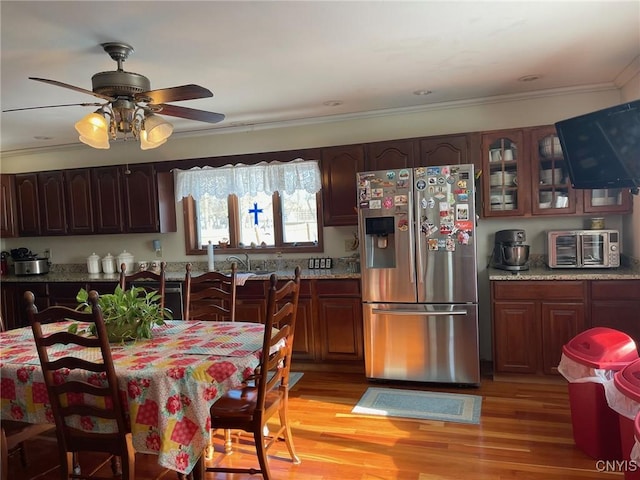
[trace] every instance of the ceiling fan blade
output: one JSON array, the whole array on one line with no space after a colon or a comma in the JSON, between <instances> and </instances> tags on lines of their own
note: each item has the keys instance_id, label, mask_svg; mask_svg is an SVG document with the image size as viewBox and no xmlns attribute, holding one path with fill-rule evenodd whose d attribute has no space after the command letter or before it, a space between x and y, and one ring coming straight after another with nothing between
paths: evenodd
<instances>
[{"instance_id":1,"label":"ceiling fan blade","mask_svg":"<svg viewBox=\"0 0 640 480\"><path fill-rule=\"evenodd\" d=\"M33 77L29 77L29 79L46 83L57 86L74 90L81 93L85 93L111 102L115 100L113 97L108 96L93 92L93 91L61 82L53 80Z\"/></svg>"},{"instance_id":2,"label":"ceiling fan blade","mask_svg":"<svg viewBox=\"0 0 640 480\"><path fill-rule=\"evenodd\" d=\"M209 90L203 87L193 84L148 91L134 95L137 101L145 101L145 99L151 99L147 103L156 104L163 103L212 97L213 93Z\"/></svg>"},{"instance_id":3,"label":"ceiling fan blade","mask_svg":"<svg viewBox=\"0 0 640 480\"><path fill-rule=\"evenodd\" d=\"M165 104L161 104L162 110L158 112L161 115L166 115L199 121L210 123L218 123L225 119L225 115L220 113L211 112L195 109Z\"/></svg>"},{"instance_id":4,"label":"ceiling fan blade","mask_svg":"<svg viewBox=\"0 0 640 480\"><path fill-rule=\"evenodd\" d=\"M28 107L19 108L2 110L2 112L8 112L28 110L38 109L51 108L63 107L74 106L102 106L102 103L76 103L72 104L68 104L50 105L46 106Z\"/></svg>"}]
</instances>

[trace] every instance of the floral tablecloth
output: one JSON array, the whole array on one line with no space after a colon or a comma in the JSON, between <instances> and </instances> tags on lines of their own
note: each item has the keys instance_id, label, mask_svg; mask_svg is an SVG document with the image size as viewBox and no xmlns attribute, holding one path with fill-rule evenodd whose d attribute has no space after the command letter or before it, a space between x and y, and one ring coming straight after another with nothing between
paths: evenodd
<instances>
[{"instance_id":1,"label":"floral tablecloth","mask_svg":"<svg viewBox=\"0 0 640 480\"><path fill-rule=\"evenodd\" d=\"M157 454L159 465L184 473L189 473L208 442L210 425L209 408L225 391L242 383L258 364L264 329L262 324L243 322L228 322L170 321L164 326L156 328L152 339L112 345L112 354L123 398L126 398L135 448L137 452ZM18 420L33 423L54 423L31 329L31 327L0 332L0 418ZM84 429L102 431L109 427L86 417L81 424ZM47 326L52 329L66 329L68 323Z\"/></svg>"}]
</instances>

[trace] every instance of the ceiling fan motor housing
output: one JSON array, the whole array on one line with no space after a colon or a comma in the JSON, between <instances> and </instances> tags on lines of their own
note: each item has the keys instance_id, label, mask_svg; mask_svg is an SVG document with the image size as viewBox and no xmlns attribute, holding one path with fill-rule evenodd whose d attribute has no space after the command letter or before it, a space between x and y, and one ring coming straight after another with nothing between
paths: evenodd
<instances>
[{"instance_id":1,"label":"ceiling fan motor housing","mask_svg":"<svg viewBox=\"0 0 640 480\"><path fill-rule=\"evenodd\" d=\"M92 88L93 92L114 97L123 96L132 97L140 93L149 91L151 90L149 78L136 73L123 71L107 71L98 73L92 76Z\"/></svg>"}]
</instances>

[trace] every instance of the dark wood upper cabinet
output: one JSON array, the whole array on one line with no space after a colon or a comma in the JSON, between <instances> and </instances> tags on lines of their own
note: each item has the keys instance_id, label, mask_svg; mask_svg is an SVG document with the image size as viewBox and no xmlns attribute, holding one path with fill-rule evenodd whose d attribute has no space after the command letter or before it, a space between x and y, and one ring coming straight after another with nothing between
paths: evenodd
<instances>
[{"instance_id":1,"label":"dark wood upper cabinet","mask_svg":"<svg viewBox=\"0 0 640 480\"><path fill-rule=\"evenodd\" d=\"M141 165L131 165L123 174L123 202L126 224L126 231L131 233L152 232L159 232L157 185L155 167L151 164L143 164Z\"/></svg>"},{"instance_id":2,"label":"dark wood upper cabinet","mask_svg":"<svg viewBox=\"0 0 640 480\"><path fill-rule=\"evenodd\" d=\"M18 234L16 205L15 180L14 175L6 174L0 174L0 236L3 238L16 237Z\"/></svg>"},{"instance_id":3,"label":"dark wood upper cabinet","mask_svg":"<svg viewBox=\"0 0 640 480\"><path fill-rule=\"evenodd\" d=\"M37 236L41 234L40 224L39 195L37 181L37 173L30 173L26 174L17 174L15 178L17 213L17 220L19 236Z\"/></svg>"},{"instance_id":4,"label":"dark wood upper cabinet","mask_svg":"<svg viewBox=\"0 0 640 480\"><path fill-rule=\"evenodd\" d=\"M38 172L38 183L40 214L40 231L41 235L65 235L67 232L66 209L64 181L64 176L63 171Z\"/></svg>"},{"instance_id":5,"label":"dark wood upper cabinet","mask_svg":"<svg viewBox=\"0 0 640 480\"><path fill-rule=\"evenodd\" d=\"M418 165L419 154L418 150L419 146L418 141L409 139L411 140L400 140L370 143L366 145L365 171L388 170L396 170L408 168L412 168Z\"/></svg>"},{"instance_id":6,"label":"dark wood upper cabinet","mask_svg":"<svg viewBox=\"0 0 640 480\"><path fill-rule=\"evenodd\" d=\"M86 169L64 170L65 184L65 193L67 204L67 229L69 234L92 234L94 231L94 218L92 194L91 181L91 169Z\"/></svg>"},{"instance_id":7,"label":"dark wood upper cabinet","mask_svg":"<svg viewBox=\"0 0 640 480\"><path fill-rule=\"evenodd\" d=\"M438 136L425 138L420 141L420 163L415 166L430 166L449 165L474 164L476 171L480 168L481 164L480 147L480 135L476 133L471 133L467 134Z\"/></svg>"},{"instance_id":8,"label":"dark wood upper cabinet","mask_svg":"<svg viewBox=\"0 0 640 480\"><path fill-rule=\"evenodd\" d=\"M357 204L356 173L365 170L364 145L348 145L336 147L323 148L321 156L322 168L323 217L325 226L334 226L357 225Z\"/></svg>"},{"instance_id":9,"label":"dark wood upper cabinet","mask_svg":"<svg viewBox=\"0 0 640 480\"><path fill-rule=\"evenodd\" d=\"M122 201L122 188L121 169L117 166L109 166L107 167L100 167L91 169L91 181L93 192L94 220L95 220L95 233L105 234L108 233L124 233L124 223Z\"/></svg>"}]
</instances>

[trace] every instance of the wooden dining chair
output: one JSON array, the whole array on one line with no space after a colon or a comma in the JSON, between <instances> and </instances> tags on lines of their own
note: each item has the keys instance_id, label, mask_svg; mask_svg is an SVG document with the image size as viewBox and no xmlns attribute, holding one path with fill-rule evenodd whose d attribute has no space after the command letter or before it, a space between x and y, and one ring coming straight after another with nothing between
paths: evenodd
<instances>
[{"instance_id":1,"label":"wooden dining chair","mask_svg":"<svg viewBox=\"0 0 640 480\"><path fill-rule=\"evenodd\" d=\"M231 390L215 402L210 409L211 427L215 429L243 430L253 435L259 468L236 468L217 465L205 468L207 472L248 473L252 475L260 472L265 480L271 480L267 455L267 451L282 435L294 464L300 463L293 444L292 434L288 418L288 386L300 287L300 268L296 266L294 278L278 288L276 274L271 275L260 364L256 369L243 388ZM278 412L280 428L266 440L264 432L267 421Z\"/></svg>"},{"instance_id":2,"label":"wooden dining chair","mask_svg":"<svg viewBox=\"0 0 640 480\"><path fill-rule=\"evenodd\" d=\"M28 464L28 457L25 442L34 437L53 429L54 424L31 424L23 422L8 420L3 420L0 423L0 480L8 480L8 474L9 456L15 453L19 453L22 466L27 468ZM0 332L4 332L6 328L1 314L0 317Z\"/></svg>"},{"instance_id":3,"label":"wooden dining chair","mask_svg":"<svg viewBox=\"0 0 640 480\"><path fill-rule=\"evenodd\" d=\"M103 452L120 458L122 480L135 480L135 454L132 443L132 438L123 407L101 310L98 304L98 294L94 291L89 292L89 302L92 308L92 312L83 312L60 306L51 306L38 313L33 293L28 290L25 294L28 316L31 324L52 412L55 422L62 479L89 478L89 476L74 474L74 454L81 452ZM63 329L54 333L44 333L49 328L42 326L68 320L95 323L96 337L80 333L75 334ZM82 429L79 424L86 416L111 427L109 432ZM69 395L74 398L74 402L68 401ZM87 402L77 400L87 398Z\"/></svg>"},{"instance_id":4,"label":"wooden dining chair","mask_svg":"<svg viewBox=\"0 0 640 480\"><path fill-rule=\"evenodd\" d=\"M219 272L207 272L197 276L191 276L192 267L191 263L187 264L184 284L185 296L183 319L188 320L223 321L235 321L236 299L237 266L234 261L231 265L231 271L229 275Z\"/></svg>"},{"instance_id":5,"label":"wooden dining chair","mask_svg":"<svg viewBox=\"0 0 640 480\"><path fill-rule=\"evenodd\" d=\"M119 282L120 287L125 291L133 282L142 281L135 286L142 286L147 291L155 289L160 297L160 304L161 308L165 308L165 276L166 262L162 261L160 265L160 272L158 273L151 270L143 270L127 274L126 269L126 263L121 263ZM145 286L144 281L150 281L155 282L159 285L154 285L152 289Z\"/></svg>"}]
</instances>

